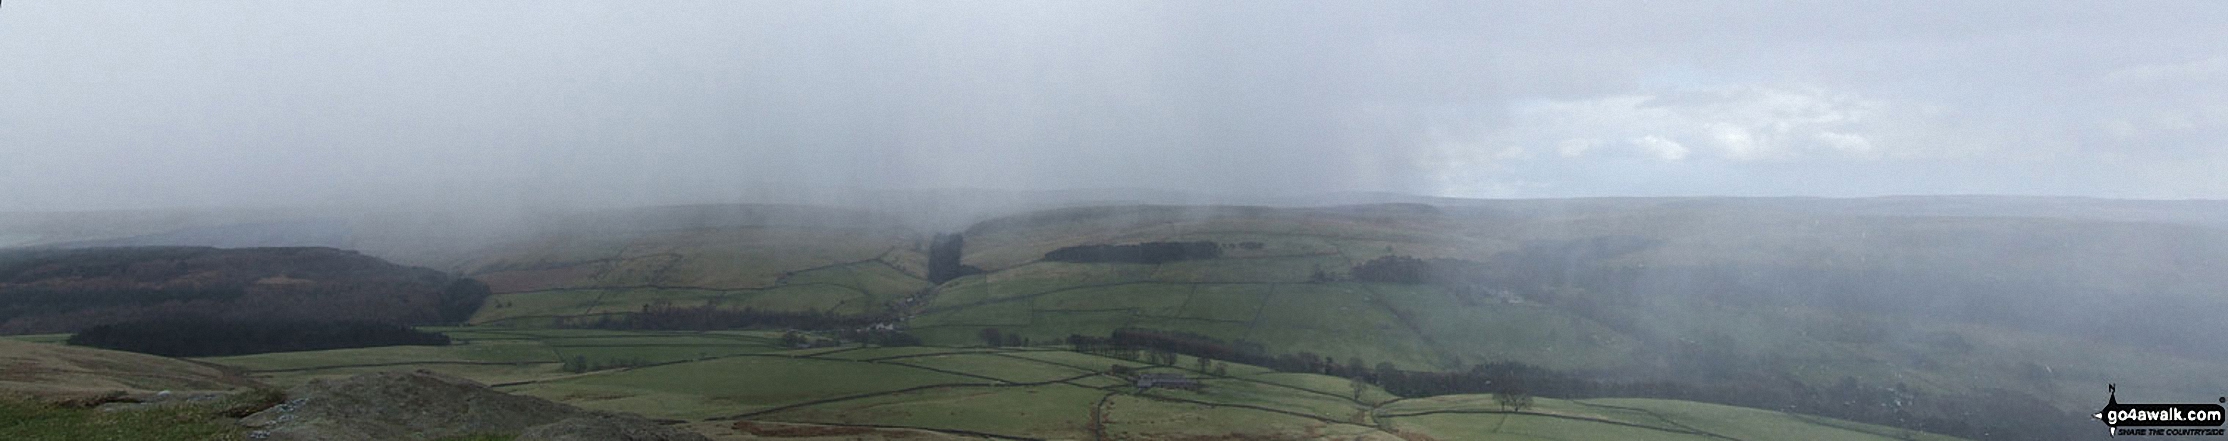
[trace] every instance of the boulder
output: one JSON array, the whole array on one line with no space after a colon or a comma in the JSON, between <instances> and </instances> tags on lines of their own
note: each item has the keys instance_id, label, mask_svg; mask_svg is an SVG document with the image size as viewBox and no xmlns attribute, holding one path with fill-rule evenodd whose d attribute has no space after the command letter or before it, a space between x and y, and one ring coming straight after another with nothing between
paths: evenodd
<instances>
[{"instance_id":1,"label":"boulder","mask_svg":"<svg viewBox=\"0 0 2228 441\"><path fill-rule=\"evenodd\" d=\"M365 374L338 380L317 380L288 391L287 401L243 418L240 423L253 428L250 438L276 440L384 441L389 440L426 440L480 434L517 434L531 427L553 423L576 416L588 415L587 411L543 399L502 393L470 380L422 370L413 372L385 372Z\"/></svg>"}]
</instances>

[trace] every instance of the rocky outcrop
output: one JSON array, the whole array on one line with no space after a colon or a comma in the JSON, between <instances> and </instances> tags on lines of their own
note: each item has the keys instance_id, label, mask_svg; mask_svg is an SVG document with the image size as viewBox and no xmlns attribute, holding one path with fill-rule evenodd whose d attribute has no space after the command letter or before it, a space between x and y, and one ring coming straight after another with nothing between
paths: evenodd
<instances>
[{"instance_id":1,"label":"rocky outcrop","mask_svg":"<svg viewBox=\"0 0 2228 441\"><path fill-rule=\"evenodd\" d=\"M470 380L422 370L413 372L387 372L364 374L344 379L314 381L289 391L287 401L242 419L241 424L254 428L249 438L275 440L385 441L390 440L426 440L482 434L522 434L521 440L581 440L698 441L702 436L667 428L637 417L593 412L542 399L498 392Z\"/></svg>"}]
</instances>

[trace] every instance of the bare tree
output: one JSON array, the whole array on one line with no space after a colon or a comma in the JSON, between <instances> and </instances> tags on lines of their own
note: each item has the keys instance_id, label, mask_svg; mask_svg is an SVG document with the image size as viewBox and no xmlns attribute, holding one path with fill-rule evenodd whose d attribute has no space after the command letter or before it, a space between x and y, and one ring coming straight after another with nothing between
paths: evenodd
<instances>
[{"instance_id":1,"label":"bare tree","mask_svg":"<svg viewBox=\"0 0 2228 441\"><path fill-rule=\"evenodd\" d=\"M1521 412L1525 407L1529 407L1533 401L1533 397L1527 393L1520 391L1511 390L1496 393L1494 398L1504 409L1517 412Z\"/></svg>"}]
</instances>

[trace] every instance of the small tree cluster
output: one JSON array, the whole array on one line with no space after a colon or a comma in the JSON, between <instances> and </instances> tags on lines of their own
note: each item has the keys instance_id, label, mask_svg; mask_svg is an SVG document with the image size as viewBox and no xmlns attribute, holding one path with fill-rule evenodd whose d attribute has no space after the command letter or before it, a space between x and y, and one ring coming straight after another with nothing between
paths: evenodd
<instances>
[{"instance_id":1,"label":"small tree cluster","mask_svg":"<svg viewBox=\"0 0 2228 441\"><path fill-rule=\"evenodd\" d=\"M1159 365L1168 366L1174 366L1178 361L1178 354L1165 350L1155 349L1147 352L1148 362Z\"/></svg>"},{"instance_id":2,"label":"small tree cluster","mask_svg":"<svg viewBox=\"0 0 2228 441\"><path fill-rule=\"evenodd\" d=\"M565 360L562 369L567 372L576 373L582 373L592 371L631 367L646 366L652 364L646 360L637 357L633 358L608 358L592 362L584 356L579 355Z\"/></svg>"},{"instance_id":3,"label":"small tree cluster","mask_svg":"<svg viewBox=\"0 0 2228 441\"><path fill-rule=\"evenodd\" d=\"M95 326L75 334L67 340L67 344L178 357L239 355L259 353L406 345L439 346L450 344L450 339L442 334L419 331L397 324L361 321L241 320L200 317L179 317Z\"/></svg>"}]
</instances>

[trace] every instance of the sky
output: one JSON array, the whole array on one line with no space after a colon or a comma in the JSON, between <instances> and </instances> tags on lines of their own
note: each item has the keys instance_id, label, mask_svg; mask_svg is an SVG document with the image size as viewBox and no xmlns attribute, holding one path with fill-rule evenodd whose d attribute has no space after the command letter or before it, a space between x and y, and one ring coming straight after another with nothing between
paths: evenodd
<instances>
[{"instance_id":1,"label":"sky","mask_svg":"<svg viewBox=\"0 0 2228 441\"><path fill-rule=\"evenodd\" d=\"M1104 2L130 1L5 0L0 17L0 211L431 203L556 205L728 200L783 189L980 189L1025 191L1126 188L1217 194L1384 192L1451 197L2049 195L2168 199L2228 197L2228 3L2159 1L1599 2Z\"/></svg>"}]
</instances>

